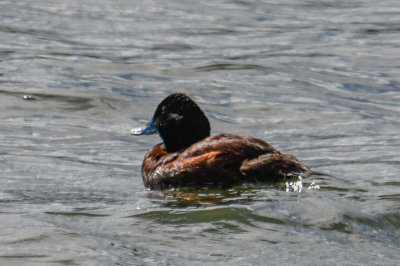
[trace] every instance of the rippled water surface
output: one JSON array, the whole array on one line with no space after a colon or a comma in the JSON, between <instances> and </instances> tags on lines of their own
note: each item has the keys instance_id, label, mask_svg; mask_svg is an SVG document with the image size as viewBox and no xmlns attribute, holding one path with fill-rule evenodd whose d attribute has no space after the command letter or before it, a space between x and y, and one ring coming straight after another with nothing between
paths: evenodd
<instances>
[{"instance_id":1,"label":"rippled water surface","mask_svg":"<svg viewBox=\"0 0 400 266\"><path fill-rule=\"evenodd\" d=\"M0 265L157 265L161 264L254 265L298 264L305 265L397 265L400 258L400 7L398 0L374 1L124 1L5 1L0 4ZM149 191L144 188L139 169L145 153L160 140L158 136L133 137L129 135L130 128L143 125L152 115L158 102L170 93L176 91L185 92L198 102L209 116L214 133L229 132L262 138L283 152L294 154L318 173L290 183L248 185L224 189Z\"/></svg>"}]
</instances>

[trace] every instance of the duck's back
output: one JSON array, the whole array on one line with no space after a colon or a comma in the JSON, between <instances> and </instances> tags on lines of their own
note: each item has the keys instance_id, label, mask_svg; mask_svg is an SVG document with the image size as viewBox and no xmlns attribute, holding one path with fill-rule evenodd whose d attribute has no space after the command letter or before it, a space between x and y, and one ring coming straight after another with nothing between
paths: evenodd
<instances>
[{"instance_id":1,"label":"duck's back","mask_svg":"<svg viewBox=\"0 0 400 266\"><path fill-rule=\"evenodd\" d=\"M294 156L286 154L282 154L264 141L250 136L242 136L227 134L220 134L214 136L208 137L193 144L180 152L168 153L163 149L163 144L156 145L145 157L142 167L142 173L144 182L147 187L154 188L164 188L174 186L202 186L210 184L215 185L219 184L229 186L248 181L275 181L284 177L293 172L308 172L308 168L300 163Z\"/></svg>"}]
</instances>

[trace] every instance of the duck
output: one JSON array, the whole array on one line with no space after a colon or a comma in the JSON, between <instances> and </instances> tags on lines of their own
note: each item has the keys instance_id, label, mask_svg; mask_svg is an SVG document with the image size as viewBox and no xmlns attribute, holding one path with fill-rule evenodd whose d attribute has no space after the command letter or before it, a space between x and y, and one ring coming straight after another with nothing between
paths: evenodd
<instances>
[{"instance_id":1,"label":"duck","mask_svg":"<svg viewBox=\"0 0 400 266\"><path fill-rule=\"evenodd\" d=\"M177 92L169 95L159 103L152 118L146 126L133 129L129 132L135 136L152 134L158 132L163 142L156 145L145 155L141 169L143 181L146 188L159 190L171 188L188 187L204 187L217 186L230 187L244 183L257 182L277 182L294 175L308 174L311 170L292 155L282 153L263 140L250 136L246 136L224 133L210 136L211 127L209 120L197 103L184 93Z\"/></svg>"}]
</instances>

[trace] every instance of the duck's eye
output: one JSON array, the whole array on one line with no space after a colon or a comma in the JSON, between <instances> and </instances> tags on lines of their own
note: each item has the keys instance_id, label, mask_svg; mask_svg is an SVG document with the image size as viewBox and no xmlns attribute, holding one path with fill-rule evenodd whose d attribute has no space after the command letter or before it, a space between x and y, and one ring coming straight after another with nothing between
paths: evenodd
<instances>
[{"instance_id":1,"label":"duck's eye","mask_svg":"<svg viewBox=\"0 0 400 266\"><path fill-rule=\"evenodd\" d=\"M174 113L173 113L169 115L171 119L178 120L182 119L183 117L184 116Z\"/></svg>"}]
</instances>

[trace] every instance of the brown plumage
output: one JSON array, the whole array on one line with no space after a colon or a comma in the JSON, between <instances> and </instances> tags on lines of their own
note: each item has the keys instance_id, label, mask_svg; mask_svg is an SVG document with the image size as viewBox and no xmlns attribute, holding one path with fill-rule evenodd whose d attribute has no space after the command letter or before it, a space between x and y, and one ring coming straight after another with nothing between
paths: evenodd
<instances>
[{"instance_id":1,"label":"brown plumage","mask_svg":"<svg viewBox=\"0 0 400 266\"><path fill-rule=\"evenodd\" d=\"M221 134L206 138L193 144L181 152L177 152L169 153L164 150L162 143L155 146L145 157L142 167L142 175L145 183L153 189L160 189L168 187L187 186L222 185L233 185L253 181L267 181L272 182L283 178L292 173L300 173L309 172L308 168L299 162L294 156L286 154L282 154L267 143L259 139L248 136L240 136L228 134Z\"/></svg>"}]
</instances>

